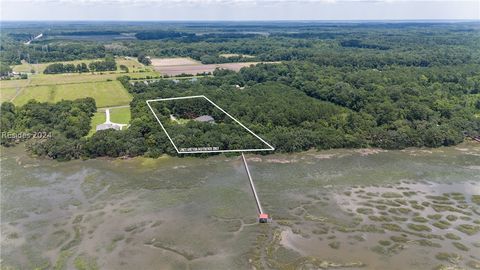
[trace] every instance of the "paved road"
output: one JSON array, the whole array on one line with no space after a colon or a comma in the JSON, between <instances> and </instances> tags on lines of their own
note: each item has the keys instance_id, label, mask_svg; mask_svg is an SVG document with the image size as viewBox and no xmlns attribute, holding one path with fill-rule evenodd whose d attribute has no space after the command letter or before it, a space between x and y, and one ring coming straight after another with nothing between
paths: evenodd
<instances>
[{"instance_id":1,"label":"paved road","mask_svg":"<svg viewBox=\"0 0 480 270\"><path fill-rule=\"evenodd\" d=\"M97 108L98 113L99 112L104 111L108 109L124 108L127 108L131 106L129 105L121 105L119 106L105 107Z\"/></svg>"}]
</instances>

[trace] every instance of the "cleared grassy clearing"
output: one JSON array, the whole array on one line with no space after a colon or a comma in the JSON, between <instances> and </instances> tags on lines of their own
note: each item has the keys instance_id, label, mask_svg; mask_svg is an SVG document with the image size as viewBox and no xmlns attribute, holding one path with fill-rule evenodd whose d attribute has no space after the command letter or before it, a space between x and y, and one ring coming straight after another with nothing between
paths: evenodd
<instances>
[{"instance_id":1,"label":"cleared grassy clearing","mask_svg":"<svg viewBox=\"0 0 480 270\"><path fill-rule=\"evenodd\" d=\"M134 72L151 71L151 69L142 64L135 59L133 58L120 58L120 57L116 59L117 67L118 67L118 71L121 71L120 66L120 65L124 65L128 68L130 73Z\"/></svg>"},{"instance_id":2,"label":"cleared grassy clearing","mask_svg":"<svg viewBox=\"0 0 480 270\"><path fill-rule=\"evenodd\" d=\"M174 122L181 125L185 125L190 122L194 120L188 119L176 118L178 119L171 120Z\"/></svg>"},{"instance_id":3,"label":"cleared grassy clearing","mask_svg":"<svg viewBox=\"0 0 480 270\"><path fill-rule=\"evenodd\" d=\"M16 88L1 88L0 91L0 102L10 101L15 95L15 94L17 90Z\"/></svg>"},{"instance_id":4,"label":"cleared grassy clearing","mask_svg":"<svg viewBox=\"0 0 480 270\"><path fill-rule=\"evenodd\" d=\"M227 53L225 54L219 54L220 57L228 58L235 57L252 58L256 57L252 55L243 54Z\"/></svg>"},{"instance_id":5,"label":"cleared grassy clearing","mask_svg":"<svg viewBox=\"0 0 480 270\"><path fill-rule=\"evenodd\" d=\"M105 112L96 112L92 118L91 127L91 128L87 136L88 137L92 136L96 131L96 126L100 124L105 122L106 120Z\"/></svg>"},{"instance_id":6,"label":"cleared grassy clearing","mask_svg":"<svg viewBox=\"0 0 480 270\"><path fill-rule=\"evenodd\" d=\"M22 105L26 103L31 99L34 99L41 102L57 102L63 100L72 100L87 97L93 97L96 101L97 107L102 107L115 106L129 104L132 98L128 92L123 87L119 81L111 81L109 82L87 82L75 84L48 85L42 86L34 86L26 87L13 101L15 105Z\"/></svg>"},{"instance_id":7,"label":"cleared grassy clearing","mask_svg":"<svg viewBox=\"0 0 480 270\"><path fill-rule=\"evenodd\" d=\"M127 107L123 108L116 108L110 109L110 121L116 123L124 124L128 124L129 123L131 118L130 107Z\"/></svg>"}]
</instances>

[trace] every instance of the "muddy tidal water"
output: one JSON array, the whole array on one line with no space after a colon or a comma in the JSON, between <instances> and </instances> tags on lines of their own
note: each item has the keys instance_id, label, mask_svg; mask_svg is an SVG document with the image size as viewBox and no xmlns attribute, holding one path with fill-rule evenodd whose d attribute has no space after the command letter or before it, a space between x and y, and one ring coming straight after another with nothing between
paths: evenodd
<instances>
[{"instance_id":1,"label":"muddy tidal water","mask_svg":"<svg viewBox=\"0 0 480 270\"><path fill-rule=\"evenodd\" d=\"M269 224L258 224L256 208L241 160L238 156L231 157L217 156L206 159L164 157L157 159L138 158L126 160L95 160L60 162L29 158L22 147L1 148L1 269L480 269L480 143L467 143L455 147L434 149L409 149L401 151L386 151L373 149L316 151L265 156L246 155L264 209L274 220Z\"/></svg>"}]
</instances>

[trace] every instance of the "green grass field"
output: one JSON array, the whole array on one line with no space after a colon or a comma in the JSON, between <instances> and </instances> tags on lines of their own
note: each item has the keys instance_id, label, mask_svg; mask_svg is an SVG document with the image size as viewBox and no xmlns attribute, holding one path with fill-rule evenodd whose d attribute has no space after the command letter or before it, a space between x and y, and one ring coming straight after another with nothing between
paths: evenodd
<instances>
[{"instance_id":1,"label":"green grass field","mask_svg":"<svg viewBox=\"0 0 480 270\"><path fill-rule=\"evenodd\" d=\"M33 75L31 78L30 86L50 85L55 84L68 84L72 83L93 82L98 82L110 80L116 80L116 78L123 75L127 75L133 78L143 78L147 76L159 76L159 74L155 72L149 71L150 72L132 73L123 73L109 72L95 74L89 73L77 74L79 73L63 74L41 74ZM10 87L23 86L27 84L27 80L15 80L19 82L11 81L5 81L7 86L5 87Z\"/></svg>"},{"instance_id":2,"label":"green grass field","mask_svg":"<svg viewBox=\"0 0 480 270\"><path fill-rule=\"evenodd\" d=\"M120 65L124 65L128 68L130 73L135 72L145 72L152 71L153 69L144 65L139 62L134 58L128 58L118 57L117 59L116 57L117 68L118 66L118 71L121 71L119 67Z\"/></svg>"},{"instance_id":3,"label":"green grass field","mask_svg":"<svg viewBox=\"0 0 480 270\"><path fill-rule=\"evenodd\" d=\"M127 108L118 108L110 109L110 121L116 123L125 124L129 124L131 118L130 107L125 107Z\"/></svg>"},{"instance_id":4,"label":"green grass field","mask_svg":"<svg viewBox=\"0 0 480 270\"><path fill-rule=\"evenodd\" d=\"M16 91L16 88L1 88L0 91L0 102L10 101L15 95Z\"/></svg>"},{"instance_id":5,"label":"green grass field","mask_svg":"<svg viewBox=\"0 0 480 270\"><path fill-rule=\"evenodd\" d=\"M91 82L95 82L111 80L115 80L120 74L113 72L112 73L96 74L86 73L80 74L76 73L66 74L54 74L50 75L42 74L34 75L32 76L30 86L48 85L57 84L67 84L74 83Z\"/></svg>"},{"instance_id":6,"label":"green grass field","mask_svg":"<svg viewBox=\"0 0 480 270\"><path fill-rule=\"evenodd\" d=\"M1 80L0 83L0 89L8 88L12 88L23 87L27 85L28 85L29 81L25 79L17 79L15 80Z\"/></svg>"},{"instance_id":7,"label":"green grass field","mask_svg":"<svg viewBox=\"0 0 480 270\"><path fill-rule=\"evenodd\" d=\"M34 74L30 74L28 79L20 80L4 80L0 81L0 102L9 101L14 97L13 103L19 107L32 99L42 102L57 102L63 100L73 100L78 98L91 97L95 99L98 108L124 105L128 105L132 98L117 79L120 76L127 75L133 78L144 78L148 76L156 77L161 75L150 67L147 67L140 63L134 58L129 58L119 57L115 59L118 67L117 71L93 73L47 74L42 73L46 66L53 63L29 64L24 62L20 65L13 66L13 70L19 72L26 72L30 73L33 68L37 72ZM129 109L112 109L112 121L120 123L128 123L130 120L130 113ZM61 63L88 63L103 59L83 59L85 60L67 61ZM129 67L129 73L123 73L118 66L123 65ZM14 96L18 90L19 92L18 96Z\"/></svg>"},{"instance_id":8,"label":"green grass field","mask_svg":"<svg viewBox=\"0 0 480 270\"><path fill-rule=\"evenodd\" d=\"M88 82L72 84L67 84L35 86L29 86L23 89L23 91L12 101L16 105L22 105L33 99L42 102L57 102L63 100L72 100L87 97L93 97L96 101L97 107L102 107L115 106L129 104L132 98L130 94L125 90L119 81L107 81L105 82Z\"/></svg>"},{"instance_id":9,"label":"green grass field","mask_svg":"<svg viewBox=\"0 0 480 270\"><path fill-rule=\"evenodd\" d=\"M92 136L96 131L96 127L97 125L105 122L106 120L105 112L96 112L92 118L91 127L91 128L87 136L88 137Z\"/></svg>"}]
</instances>

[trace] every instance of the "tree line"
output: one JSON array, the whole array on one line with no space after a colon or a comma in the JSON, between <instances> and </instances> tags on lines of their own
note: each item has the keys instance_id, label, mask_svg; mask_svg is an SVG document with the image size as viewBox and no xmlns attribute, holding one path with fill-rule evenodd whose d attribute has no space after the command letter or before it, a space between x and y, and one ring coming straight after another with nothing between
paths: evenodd
<instances>
[{"instance_id":1,"label":"tree line","mask_svg":"<svg viewBox=\"0 0 480 270\"><path fill-rule=\"evenodd\" d=\"M62 63L54 63L49 65L44 69L43 73L46 74L74 73L83 73L92 71L93 72L109 71L113 71L117 70L117 66L115 60L108 56L105 60L101 61L95 61L88 64L82 62L76 65L71 63L64 64Z\"/></svg>"}]
</instances>

